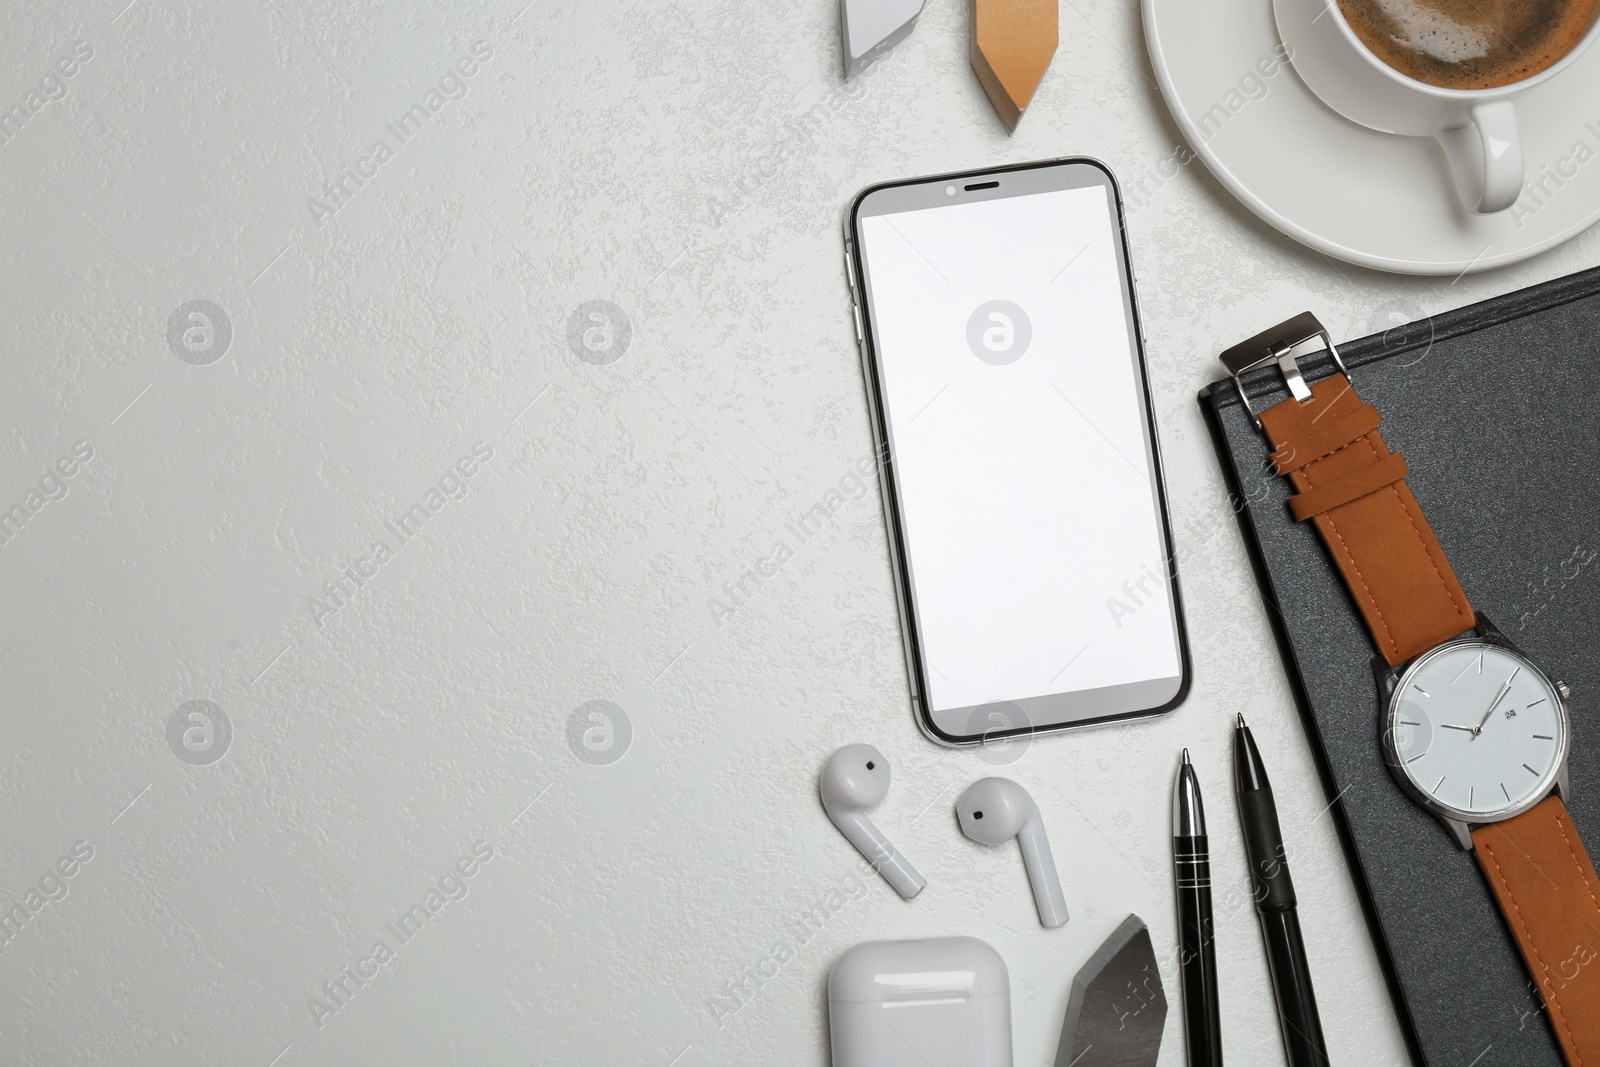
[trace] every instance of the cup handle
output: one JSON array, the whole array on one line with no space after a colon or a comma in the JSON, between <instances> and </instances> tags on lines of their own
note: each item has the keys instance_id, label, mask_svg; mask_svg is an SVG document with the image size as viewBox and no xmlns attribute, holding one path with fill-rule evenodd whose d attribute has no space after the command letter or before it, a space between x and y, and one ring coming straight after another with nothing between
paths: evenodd
<instances>
[{"instance_id":1,"label":"cup handle","mask_svg":"<svg viewBox=\"0 0 1600 1067\"><path fill-rule=\"evenodd\" d=\"M1480 214L1492 214L1510 208L1520 196L1524 175L1524 161L1514 102L1503 99L1472 105L1467 114L1468 123L1441 131L1436 135L1449 158L1462 203L1470 210Z\"/></svg>"}]
</instances>

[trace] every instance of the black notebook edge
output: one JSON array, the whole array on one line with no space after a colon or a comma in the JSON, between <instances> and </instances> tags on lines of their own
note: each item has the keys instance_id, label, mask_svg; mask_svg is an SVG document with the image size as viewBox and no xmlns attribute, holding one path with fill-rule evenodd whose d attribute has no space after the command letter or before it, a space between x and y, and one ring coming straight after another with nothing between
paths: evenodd
<instances>
[{"instance_id":1,"label":"black notebook edge","mask_svg":"<svg viewBox=\"0 0 1600 1067\"><path fill-rule=\"evenodd\" d=\"M1600 266L1404 324L1388 331L1339 343L1340 354L1347 367L1357 368L1433 345L1436 342L1491 327L1600 293ZM1277 394L1288 395L1276 365L1268 365L1247 373L1242 382L1252 402ZM1197 397L1204 411L1239 406L1241 398L1230 377L1214 381L1201 389ZM1332 363L1324 350L1297 359L1308 379ZM1220 422L1213 424L1208 421L1219 456L1228 455L1225 438L1219 435ZM1252 332L1241 327L1240 340Z\"/></svg>"},{"instance_id":2,"label":"black notebook edge","mask_svg":"<svg viewBox=\"0 0 1600 1067\"><path fill-rule=\"evenodd\" d=\"M1403 988L1328 755L1283 617L1273 576L1254 528L1253 507L1246 492L1237 457L1229 448L1220 411L1241 405L1240 388L1226 376L1202 388L1197 397L1218 461L1273 635L1330 810L1336 831L1411 1059L1416 1065L1428 1062ZM1439 340L1479 330L1600 293L1600 268L1592 268L1396 327L1389 331L1337 344L1346 366L1356 368L1429 346ZM1288 392L1275 365L1251 372L1240 382L1252 401ZM1298 360L1308 376L1332 362L1325 350ZM1241 338L1267 326L1258 324L1239 330Z\"/></svg>"}]
</instances>

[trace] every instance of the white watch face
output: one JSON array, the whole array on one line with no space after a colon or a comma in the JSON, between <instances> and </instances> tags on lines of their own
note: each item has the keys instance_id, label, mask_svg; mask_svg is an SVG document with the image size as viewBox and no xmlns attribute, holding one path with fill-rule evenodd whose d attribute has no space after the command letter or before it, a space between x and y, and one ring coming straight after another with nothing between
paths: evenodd
<instances>
[{"instance_id":1,"label":"white watch face","mask_svg":"<svg viewBox=\"0 0 1600 1067\"><path fill-rule=\"evenodd\" d=\"M1471 638L1442 645L1419 659L1403 674L1390 701L1390 728L1399 770L1423 795L1467 821L1489 822L1522 811L1544 797L1553 788L1567 747L1567 719L1555 687L1532 662L1502 646Z\"/></svg>"}]
</instances>

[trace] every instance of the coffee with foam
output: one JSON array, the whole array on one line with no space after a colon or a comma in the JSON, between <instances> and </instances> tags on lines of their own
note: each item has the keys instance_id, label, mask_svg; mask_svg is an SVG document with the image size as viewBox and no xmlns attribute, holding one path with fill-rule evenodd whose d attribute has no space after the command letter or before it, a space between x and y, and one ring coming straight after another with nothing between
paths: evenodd
<instances>
[{"instance_id":1,"label":"coffee with foam","mask_svg":"<svg viewBox=\"0 0 1600 1067\"><path fill-rule=\"evenodd\" d=\"M1584 37L1594 22L1598 0L1338 0L1339 9L1361 42L1391 68L1415 80L1446 89L1477 90L1505 86L1533 77L1563 59Z\"/></svg>"}]
</instances>

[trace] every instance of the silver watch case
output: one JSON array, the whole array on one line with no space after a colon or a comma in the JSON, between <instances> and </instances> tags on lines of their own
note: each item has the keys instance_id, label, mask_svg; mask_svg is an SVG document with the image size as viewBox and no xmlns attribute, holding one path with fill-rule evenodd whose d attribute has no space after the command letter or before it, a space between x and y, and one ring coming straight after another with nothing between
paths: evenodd
<instances>
[{"instance_id":1,"label":"silver watch case","mask_svg":"<svg viewBox=\"0 0 1600 1067\"><path fill-rule=\"evenodd\" d=\"M1438 645L1412 660L1397 671L1380 654L1373 658L1373 668L1380 699L1379 725L1380 743L1384 760L1394 780L1411 799L1437 818L1462 849L1472 851L1471 831L1474 827L1506 820L1527 811L1545 799L1553 792L1565 802L1568 794L1568 762L1571 740L1571 719L1567 701L1571 693L1564 682L1553 680L1484 616L1478 614L1476 630ZM1463 644L1497 646L1516 655L1529 666L1557 697L1557 708L1563 724L1561 748L1550 790L1541 791L1499 813L1492 819L1484 819L1481 813L1470 813L1441 802L1418 787L1404 774L1392 723L1396 714L1395 697L1420 662L1441 648Z\"/></svg>"}]
</instances>

